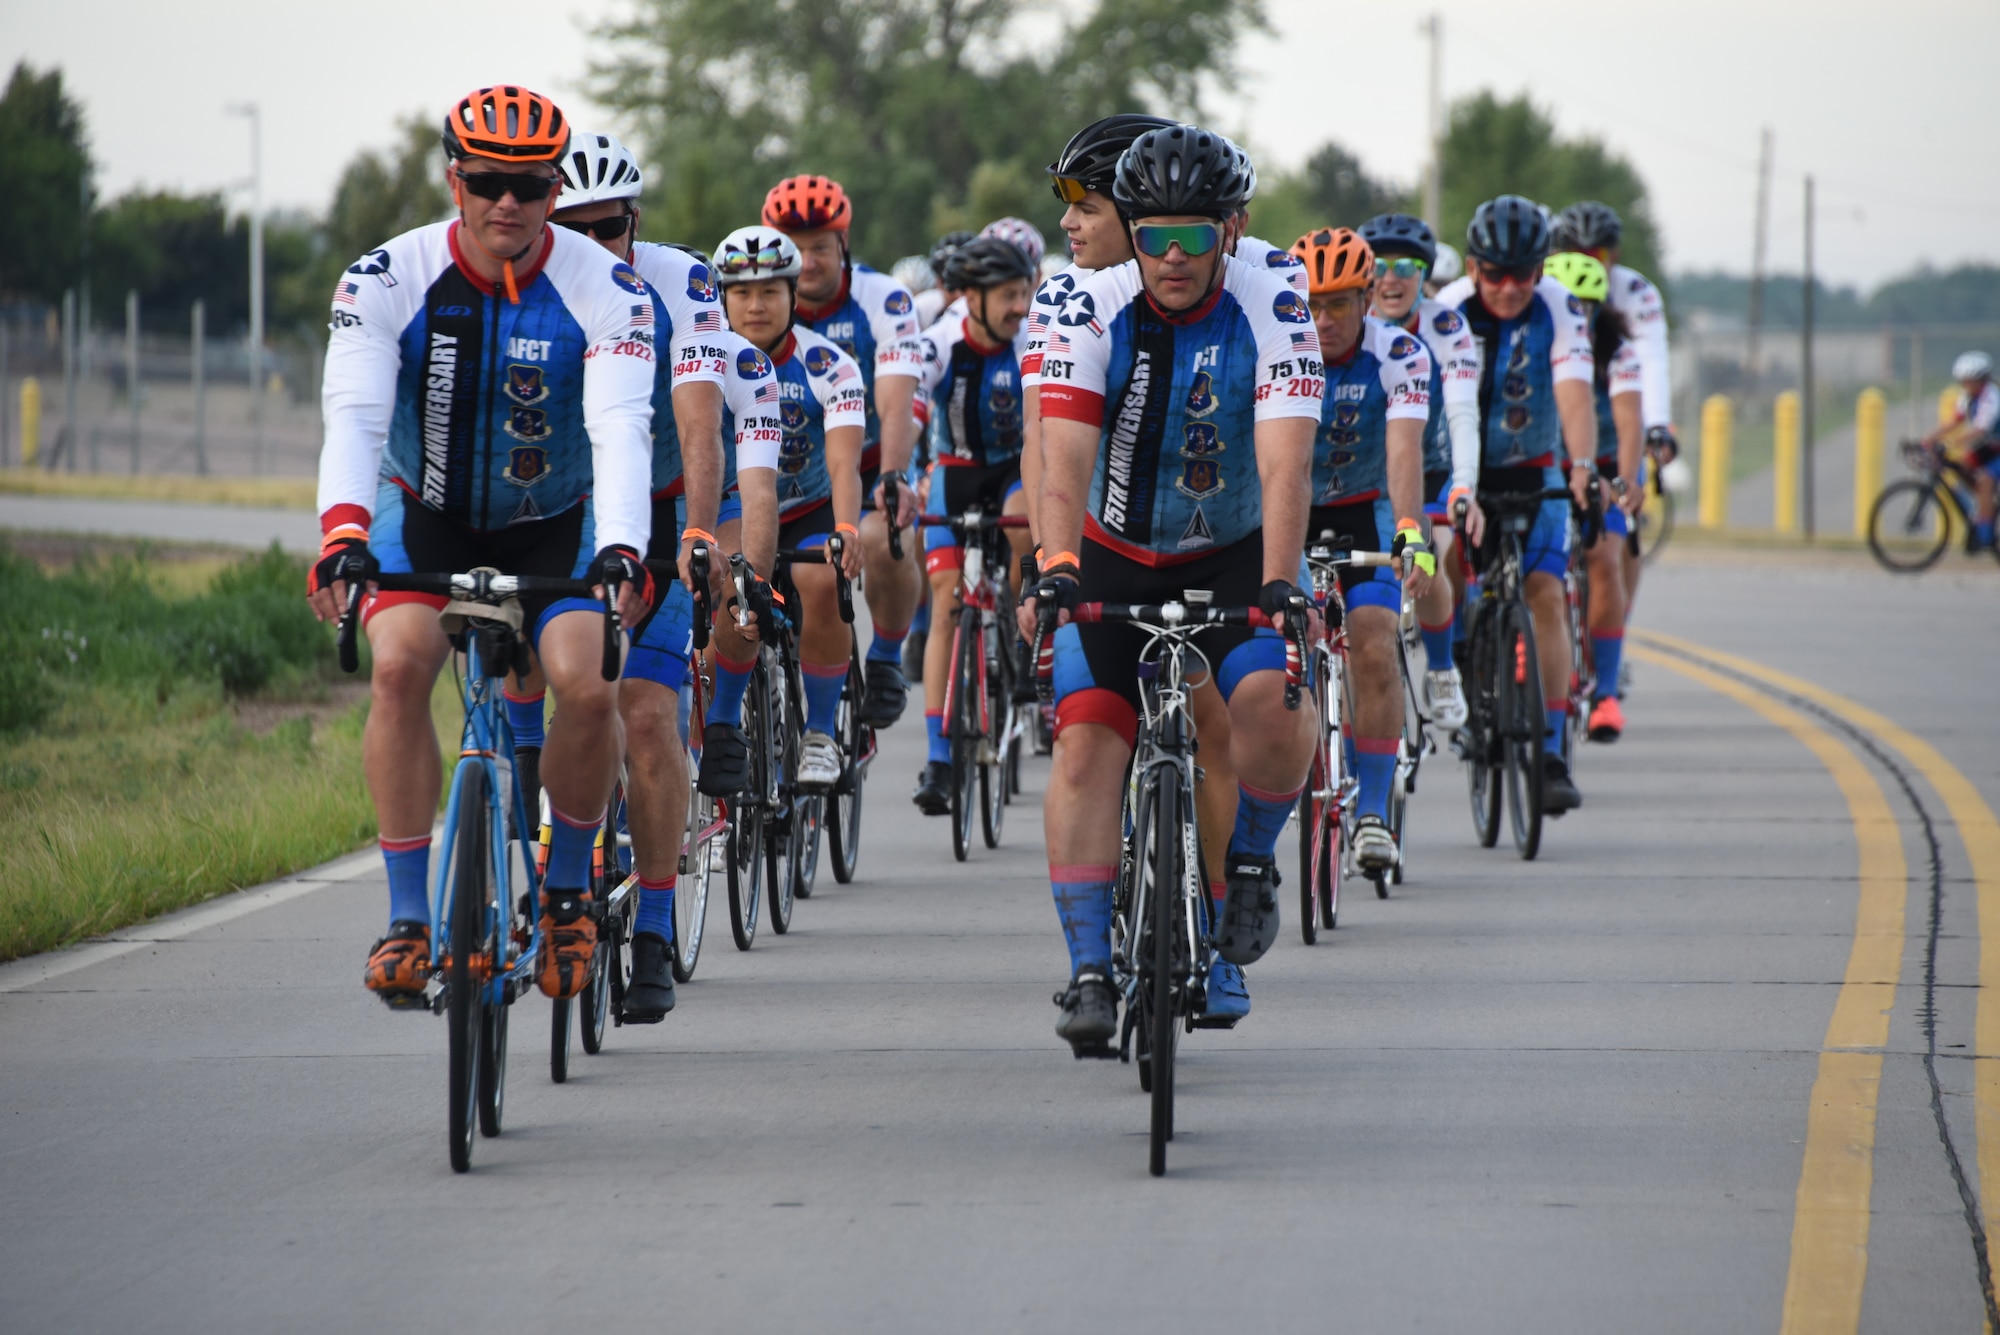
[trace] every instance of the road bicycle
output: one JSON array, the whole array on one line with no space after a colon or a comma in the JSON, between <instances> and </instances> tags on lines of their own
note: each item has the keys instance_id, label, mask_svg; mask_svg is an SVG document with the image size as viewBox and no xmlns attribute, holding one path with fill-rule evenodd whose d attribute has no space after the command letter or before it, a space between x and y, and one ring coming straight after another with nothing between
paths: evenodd
<instances>
[{"instance_id":1,"label":"road bicycle","mask_svg":"<svg viewBox=\"0 0 2000 1335\"><path fill-rule=\"evenodd\" d=\"M1532 860L1539 850L1544 810L1543 743L1547 725L1532 617L1525 598L1524 544L1545 500L1571 500L1570 491L1557 487L1534 492L1479 495L1489 532L1497 536L1498 556L1481 575L1479 595L1466 601L1467 650L1462 668L1469 721L1459 732L1456 749L1465 762L1475 831L1483 847L1497 844L1504 792L1516 849L1523 860Z\"/></svg>"},{"instance_id":2,"label":"road bicycle","mask_svg":"<svg viewBox=\"0 0 2000 1335\"><path fill-rule=\"evenodd\" d=\"M1674 530L1676 511L1676 496L1663 485L1662 450L1650 444L1645 448L1647 500L1628 534L1628 553L1646 564L1652 564L1667 544Z\"/></svg>"},{"instance_id":3,"label":"road bicycle","mask_svg":"<svg viewBox=\"0 0 2000 1335\"><path fill-rule=\"evenodd\" d=\"M431 891L431 980L440 986L392 1001L399 1008L425 1008L448 1018L448 1151L455 1172L470 1169L475 1127L487 1138L501 1134L504 1109L509 1007L532 988L541 943L537 908L540 886L525 796L512 782L512 737L499 684L508 672L525 672L530 656L519 595L593 596L590 584L578 580L510 575L485 568L454 574L377 574L372 581L379 590L447 596L442 624L454 643L464 716L459 759L451 778ZM354 579L336 631L340 666L349 673L357 669L356 622L363 591L358 561L350 558ZM604 680L617 681L623 646L616 609L618 583L604 586Z\"/></svg>"},{"instance_id":4,"label":"road bicycle","mask_svg":"<svg viewBox=\"0 0 2000 1335\"><path fill-rule=\"evenodd\" d=\"M1935 565L1948 547L1954 523L1964 535L1967 554L1978 553L1972 537L1976 506L1973 471L1964 463L1948 456L1941 447L1905 440L1900 447L1904 460L1916 476L1893 481L1877 496L1869 515L1867 539L1870 550L1883 567L1899 573L1919 573ZM1990 550L2000 560L2000 546Z\"/></svg>"},{"instance_id":5,"label":"road bicycle","mask_svg":"<svg viewBox=\"0 0 2000 1335\"><path fill-rule=\"evenodd\" d=\"M983 842L989 850L999 846L1006 807L1020 788L1021 760L1031 722L1030 706L1015 702L1014 624L1003 529L1027 528L1026 516L989 514L975 507L956 517L922 519L920 526L950 529L963 553L958 591L960 606L953 624L944 718L951 757L950 809L954 858L963 863L970 852L974 810L979 813Z\"/></svg>"},{"instance_id":6,"label":"road bicycle","mask_svg":"<svg viewBox=\"0 0 2000 1335\"><path fill-rule=\"evenodd\" d=\"M1195 639L1203 630L1223 626L1269 627L1271 619L1255 608L1213 608L1207 590L1185 590L1181 600L1153 606L1084 602L1070 612L1073 623L1130 624L1147 637L1136 664L1142 705L1120 816L1126 836L1113 888L1112 977L1126 1004L1118 1057L1127 1064L1136 1060L1141 1088L1150 1095L1149 1172L1164 1175L1167 1145L1174 1135L1174 1064L1178 1040L1207 1008L1206 988L1215 957L1212 913L1195 804L1197 770L1188 678L1191 659L1198 678L1211 668ZM1303 696L1306 598L1295 594L1286 619L1285 707L1296 710ZM1038 692L1044 702L1053 699L1053 637L1057 620L1056 599L1041 598L1038 607Z\"/></svg>"}]
</instances>

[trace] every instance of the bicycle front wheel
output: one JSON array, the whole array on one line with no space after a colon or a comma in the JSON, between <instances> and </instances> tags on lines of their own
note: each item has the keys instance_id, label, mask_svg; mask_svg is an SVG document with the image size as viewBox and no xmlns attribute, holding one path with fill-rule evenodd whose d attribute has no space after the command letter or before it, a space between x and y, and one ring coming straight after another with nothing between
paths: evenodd
<instances>
[{"instance_id":1,"label":"bicycle front wheel","mask_svg":"<svg viewBox=\"0 0 2000 1335\"><path fill-rule=\"evenodd\" d=\"M1525 605L1517 603L1506 606L1500 643L1501 668L1502 734L1507 794L1514 844L1522 860L1533 860L1538 854L1544 814L1543 756L1547 719L1532 620Z\"/></svg>"},{"instance_id":2,"label":"bicycle front wheel","mask_svg":"<svg viewBox=\"0 0 2000 1335\"><path fill-rule=\"evenodd\" d=\"M1494 616L1479 604L1469 602L1468 650L1463 684L1469 720L1461 732L1474 830L1481 847L1492 848L1497 842L1501 819L1503 762L1500 739L1500 651Z\"/></svg>"},{"instance_id":3,"label":"bicycle front wheel","mask_svg":"<svg viewBox=\"0 0 2000 1335\"><path fill-rule=\"evenodd\" d=\"M755 676L744 698L743 724L749 739L750 771L747 790L728 800L728 885L733 936L739 951L751 949L759 922L765 860L766 796L769 790L768 723L768 695Z\"/></svg>"},{"instance_id":4,"label":"bicycle front wheel","mask_svg":"<svg viewBox=\"0 0 2000 1335\"><path fill-rule=\"evenodd\" d=\"M456 1172L469 1171L478 1112L484 1014L477 958L485 947L490 899L487 785L483 767L470 764L462 773L453 875L449 900L447 990L449 1091L448 1146L451 1165Z\"/></svg>"},{"instance_id":5,"label":"bicycle front wheel","mask_svg":"<svg viewBox=\"0 0 2000 1335\"><path fill-rule=\"evenodd\" d=\"M1885 568L1900 573L1916 573L1931 568L1942 556L1950 539L1949 506L1934 483L1907 477L1889 485L1878 496L1870 512L1867 536L1870 551Z\"/></svg>"},{"instance_id":6,"label":"bicycle front wheel","mask_svg":"<svg viewBox=\"0 0 2000 1335\"><path fill-rule=\"evenodd\" d=\"M952 691L954 698L947 728L951 759L951 811L954 860L964 863L969 855L976 804L975 789L978 767L978 752L983 736L978 709L978 696L983 665L976 611L962 608L954 633Z\"/></svg>"},{"instance_id":7,"label":"bicycle front wheel","mask_svg":"<svg viewBox=\"0 0 2000 1335\"><path fill-rule=\"evenodd\" d=\"M850 660L849 672L839 704L836 734L841 743L844 772L827 805L827 827L831 866L837 884L851 884L858 866L863 788L873 741L873 731L860 722L859 709L866 688L858 663Z\"/></svg>"},{"instance_id":8,"label":"bicycle front wheel","mask_svg":"<svg viewBox=\"0 0 2000 1335\"><path fill-rule=\"evenodd\" d=\"M678 870L674 904L675 938L669 964L676 982L686 983L694 974L705 932L705 918L715 871L726 868L727 823L721 803L690 785L689 811ZM689 773L696 772L691 763Z\"/></svg>"},{"instance_id":9,"label":"bicycle front wheel","mask_svg":"<svg viewBox=\"0 0 2000 1335\"><path fill-rule=\"evenodd\" d=\"M1660 489L1649 496L1639 516L1637 534L1639 559L1645 564L1651 564L1666 545L1674 530L1676 505L1673 493Z\"/></svg>"},{"instance_id":10,"label":"bicycle front wheel","mask_svg":"<svg viewBox=\"0 0 2000 1335\"><path fill-rule=\"evenodd\" d=\"M1179 1030L1176 998L1184 994L1191 956L1182 919L1183 894L1181 858L1186 821L1192 813L1184 813L1179 771L1168 765L1154 768L1150 862L1149 946L1150 978L1143 982L1150 995L1151 1115L1148 1171L1156 1177L1165 1175L1167 1146L1174 1133L1174 1064Z\"/></svg>"},{"instance_id":11,"label":"bicycle front wheel","mask_svg":"<svg viewBox=\"0 0 2000 1335\"><path fill-rule=\"evenodd\" d=\"M802 822L801 802L796 787L799 744L798 721L791 707L782 657L774 652L760 659L759 677L751 689L762 689L768 702L765 720L767 779L759 791L765 794L767 809L764 846L766 861L764 872L768 894L771 927L780 936L789 930L797 885L793 874Z\"/></svg>"}]
</instances>

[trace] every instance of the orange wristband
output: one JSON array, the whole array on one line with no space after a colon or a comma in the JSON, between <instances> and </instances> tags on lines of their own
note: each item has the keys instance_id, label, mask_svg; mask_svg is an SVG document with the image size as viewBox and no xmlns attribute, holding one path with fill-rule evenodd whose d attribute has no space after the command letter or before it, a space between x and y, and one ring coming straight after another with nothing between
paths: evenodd
<instances>
[{"instance_id":1,"label":"orange wristband","mask_svg":"<svg viewBox=\"0 0 2000 1335\"><path fill-rule=\"evenodd\" d=\"M1042 563L1044 569L1067 563L1080 570L1080 559L1075 553L1067 551L1061 551L1045 557Z\"/></svg>"},{"instance_id":2,"label":"orange wristband","mask_svg":"<svg viewBox=\"0 0 2000 1335\"><path fill-rule=\"evenodd\" d=\"M858 528L853 524L842 522L837 522L834 527L836 532L858 537Z\"/></svg>"},{"instance_id":3,"label":"orange wristband","mask_svg":"<svg viewBox=\"0 0 2000 1335\"><path fill-rule=\"evenodd\" d=\"M1405 517L1398 519L1397 524L1398 530L1417 530L1421 531L1421 527L1415 519Z\"/></svg>"},{"instance_id":4,"label":"orange wristband","mask_svg":"<svg viewBox=\"0 0 2000 1335\"><path fill-rule=\"evenodd\" d=\"M702 529L690 526L684 529L682 536L683 542L690 538L707 542L712 545L716 544L717 540L714 535Z\"/></svg>"}]
</instances>

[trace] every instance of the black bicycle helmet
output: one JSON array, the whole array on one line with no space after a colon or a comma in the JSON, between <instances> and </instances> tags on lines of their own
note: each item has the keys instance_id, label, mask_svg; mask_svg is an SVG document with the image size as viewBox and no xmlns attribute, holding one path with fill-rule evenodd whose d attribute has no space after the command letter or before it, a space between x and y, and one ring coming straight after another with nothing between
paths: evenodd
<instances>
[{"instance_id":1,"label":"black bicycle helmet","mask_svg":"<svg viewBox=\"0 0 2000 1335\"><path fill-rule=\"evenodd\" d=\"M710 266L712 262L709 254L693 246L676 242L665 243L672 248L683 252L696 259L705 266Z\"/></svg>"},{"instance_id":2,"label":"black bicycle helmet","mask_svg":"<svg viewBox=\"0 0 2000 1335\"><path fill-rule=\"evenodd\" d=\"M1617 248L1622 236L1622 221L1614 208L1597 201L1580 201L1562 210L1557 216L1552 235L1552 248L1556 250L1591 250Z\"/></svg>"},{"instance_id":3,"label":"black bicycle helmet","mask_svg":"<svg viewBox=\"0 0 2000 1335\"><path fill-rule=\"evenodd\" d=\"M1467 254L1485 264L1511 268L1539 264L1549 252L1549 227L1539 206L1519 195L1503 195L1479 205L1467 230Z\"/></svg>"},{"instance_id":4,"label":"black bicycle helmet","mask_svg":"<svg viewBox=\"0 0 2000 1335\"><path fill-rule=\"evenodd\" d=\"M975 233L965 230L956 230L942 235L930 250L927 261L941 284L946 282L946 266L951 255L976 237Z\"/></svg>"},{"instance_id":5,"label":"black bicycle helmet","mask_svg":"<svg viewBox=\"0 0 2000 1335\"><path fill-rule=\"evenodd\" d=\"M1437 252L1436 239L1430 227L1421 219L1404 213L1390 213L1374 216L1356 229L1376 256L1406 255L1422 259L1427 269L1435 267Z\"/></svg>"},{"instance_id":6,"label":"black bicycle helmet","mask_svg":"<svg viewBox=\"0 0 2000 1335\"><path fill-rule=\"evenodd\" d=\"M1252 186L1245 159L1227 138L1193 125L1177 124L1145 132L1120 156L1111 192L1124 218L1188 215L1227 219L1245 206Z\"/></svg>"},{"instance_id":7,"label":"black bicycle helmet","mask_svg":"<svg viewBox=\"0 0 2000 1335\"><path fill-rule=\"evenodd\" d=\"M1096 121L1074 134L1047 170L1050 177L1065 177L1077 180L1089 191L1109 194L1119 158L1137 137L1149 131L1168 127L1176 123L1166 118L1138 113L1121 113Z\"/></svg>"},{"instance_id":8,"label":"black bicycle helmet","mask_svg":"<svg viewBox=\"0 0 2000 1335\"><path fill-rule=\"evenodd\" d=\"M955 250L946 258L941 280L945 286L956 289L988 289L1017 279L1032 280L1037 270L1020 246L997 237L977 237Z\"/></svg>"}]
</instances>

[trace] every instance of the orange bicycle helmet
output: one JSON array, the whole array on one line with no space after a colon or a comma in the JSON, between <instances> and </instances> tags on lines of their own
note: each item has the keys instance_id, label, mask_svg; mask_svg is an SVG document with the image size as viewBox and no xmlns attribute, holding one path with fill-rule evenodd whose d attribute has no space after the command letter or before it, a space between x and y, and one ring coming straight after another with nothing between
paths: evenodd
<instances>
[{"instance_id":1,"label":"orange bicycle helmet","mask_svg":"<svg viewBox=\"0 0 2000 1335\"><path fill-rule=\"evenodd\" d=\"M851 226L852 212L849 198L839 183L825 176L802 175L783 179L768 192L763 205L761 220L764 226L788 232L830 230L845 232Z\"/></svg>"},{"instance_id":2,"label":"orange bicycle helmet","mask_svg":"<svg viewBox=\"0 0 2000 1335\"><path fill-rule=\"evenodd\" d=\"M1346 228L1327 229L1323 228L1300 238L1293 246L1290 253L1299 259L1307 269L1309 292L1314 295L1365 288L1374 279L1374 255L1370 246L1353 230Z\"/></svg>"},{"instance_id":3,"label":"orange bicycle helmet","mask_svg":"<svg viewBox=\"0 0 2000 1335\"><path fill-rule=\"evenodd\" d=\"M569 123L554 102L523 87L502 85L481 88L460 99L446 118L441 138L448 157L454 160L476 157L521 161L555 161L562 156L570 139Z\"/></svg>"}]
</instances>

